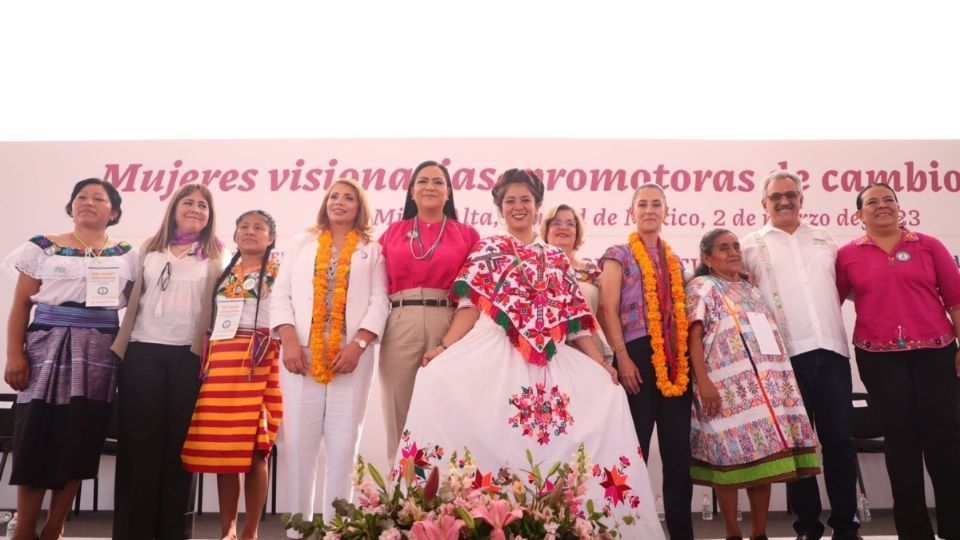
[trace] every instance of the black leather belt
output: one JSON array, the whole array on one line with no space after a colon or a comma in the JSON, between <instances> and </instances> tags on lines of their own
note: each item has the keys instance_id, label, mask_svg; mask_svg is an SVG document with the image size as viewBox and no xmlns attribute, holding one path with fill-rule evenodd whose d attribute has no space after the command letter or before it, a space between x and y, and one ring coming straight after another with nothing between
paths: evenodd
<instances>
[{"instance_id":1,"label":"black leather belt","mask_svg":"<svg viewBox=\"0 0 960 540\"><path fill-rule=\"evenodd\" d=\"M414 306L437 307L455 307L455 304L451 301L447 299L405 299L401 300L396 300L391 302L391 306L395 308L403 306Z\"/></svg>"}]
</instances>

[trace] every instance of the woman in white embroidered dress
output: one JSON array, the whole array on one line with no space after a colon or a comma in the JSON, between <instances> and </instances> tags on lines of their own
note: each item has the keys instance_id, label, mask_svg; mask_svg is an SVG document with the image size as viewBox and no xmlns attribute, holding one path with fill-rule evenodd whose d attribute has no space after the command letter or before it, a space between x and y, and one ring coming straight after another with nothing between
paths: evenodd
<instances>
[{"instance_id":1,"label":"woman in white embroidered dress","mask_svg":"<svg viewBox=\"0 0 960 540\"><path fill-rule=\"evenodd\" d=\"M524 451L530 450L536 463L568 462L581 443L595 465L584 496L615 519L630 514L636 519L619 527L624 538L663 538L662 528L656 517L648 478L624 392L617 386L616 370L604 364L591 336L595 324L565 253L540 241L533 227L545 192L542 182L531 172L511 168L498 179L492 193L509 233L481 240L468 259L453 285L460 302L450 328L439 346L424 355L425 369L418 375L403 437L397 473L415 465L420 474L423 455L418 449L430 449L426 456L440 464L439 453L469 448L480 472L496 472L503 466L515 472L528 468Z\"/></svg>"}]
</instances>

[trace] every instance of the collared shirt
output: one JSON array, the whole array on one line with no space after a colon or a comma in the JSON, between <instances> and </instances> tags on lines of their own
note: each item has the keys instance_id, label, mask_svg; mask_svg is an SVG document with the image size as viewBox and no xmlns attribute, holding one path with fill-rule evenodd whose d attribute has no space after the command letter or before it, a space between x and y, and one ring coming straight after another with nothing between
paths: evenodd
<instances>
[{"instance_id":1,"label":"collared shirt","mask_svg":"<svg viewBox=\"0 0 960 540\"><path fill-rule=\"evenodd\" d=\"M760 290L765 303L774 314L789 355L794 356L817 349L827 349L849 358L849 347L836 290L836 259L838 248L836 242L827 230L804 223L792 234L774 227L770 223L741 239L744 268L752 275Z\"/></svg>"},{"instance_id":2,"label":"collared shirt","mask_svg":"<svg viewBox=\"0 0 960 540\"><path fill-rule=\"evenodd\" d=\"M903 229L901 240L889 253L877 246L867 235L852 241L839 250L837 260L837 287L841 300L852 296L857 315L853 339L854 345L865 350L878 352L945 347L957 337L945 312L960 308L960 272L949 252L940 241L932 237Z\"/></svg>"}]
</instances>

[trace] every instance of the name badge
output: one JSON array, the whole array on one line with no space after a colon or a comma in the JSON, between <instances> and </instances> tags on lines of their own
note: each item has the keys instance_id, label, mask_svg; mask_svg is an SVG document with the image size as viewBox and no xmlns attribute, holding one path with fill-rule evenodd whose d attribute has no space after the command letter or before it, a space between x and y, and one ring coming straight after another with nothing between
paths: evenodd
<instances>
[{"instance_id":1,"label":"name badge","mask_svg":"<svg viewBox=\"0 0 960 540\"><path fill-rule=\"evenodd\" d=\"M216 316L210 338L212 340L218 340L231 339L236 335L242 314L244 299L239 299L217 298L217 305Z\"/></svg>"},{"instance_id":2,"label":"name badge","mask_svg":"<svg viewBox=\"0 0 960 540\"><path fill-rule=\"evenodd\" d=\"M120 267L108 267L91 265L87 267L85 272L86 284L86 293L85 306L90 307L119 307L121 290L120 285Z\"/></svg>"},{"instance_id":3,"label":"name badge","mask_svg":"<svg viewBox=\"0 0 960 540\"><path fill-rule=\"evenodd\" d=\"M761 354L766 355L781 355L781 350L777 341L772 327L764 314L755 312L747 312L746 314L759 345Z\"/></svg>"}]
</instances>

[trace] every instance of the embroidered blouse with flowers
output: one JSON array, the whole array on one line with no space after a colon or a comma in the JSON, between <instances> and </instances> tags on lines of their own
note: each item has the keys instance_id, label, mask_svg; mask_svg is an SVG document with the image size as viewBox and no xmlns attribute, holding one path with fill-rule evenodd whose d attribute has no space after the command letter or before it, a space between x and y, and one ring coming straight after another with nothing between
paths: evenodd
<instances>
[{"instance_id":1,"label":"embroidered blouse with flowers","mask_svg":"<svg viewBox=\"0 0 960 540\"><path fill-rule=\"evenodd\" d=\"M854 301L857 315L853 336L853 345L868 351L879 352L944 347L956 338L953 327L945 312L960 308L960 273L952 256L940 241L930 236L910 231L904 228L900 241L889 254L878 246L866 235L843 246L837 254L837 286L841 302L850 296Z\"/></svg>"},{"instance_id":2,"label":"embroidered blouse with flowers","mask_svg":"<svg viewBox=\"0 0 960 540\"><path fill-rule=\"evenodd\" d=\"M386 260L389 294L412 288L428 288L448 290L456 277L463 263L480 238L474 227L448 219L444 222L428 223L421 221L417 223L419 244L411 237L417 217L392 223L379 239ZM439 244L430 256L419 259L412 252L421 253L417 248L422 244L427 252L439 238ZM441 227L444 233L440 237Z\"/></svg>"},{"instance_id":3,"label":"embroidered blouse with flowers","mask_svg":"<svg viewBox=\"0 0 960 540\"><path fill-rule=\"evenodd\" d=\"M260 303L259 314L258 318L256 311L258 293L257 288L259 277L260 263L255 265L245 268L238 262L234 267L232 272L220 283L216 293L218 297L230 298L234 299L241 298L245 299L238 328L253 329L255 318L259 327L269 327L269 291L275 280L281 257L280 253L272 252L268 261L263 279L262 290L266 293Z\"/></svg>"},{"instance_id":4,"label":"embroidered blouse with flowers","mask_svg":"<svg viewBox=\"0 0 960 540\"><path fill-rule=\"evenodd\" d=\"M85 273L88 266L96 259L100 259L106 264L119 267L119 275L121 282L120 305L109 309L117 310L125 306L126 298L122 289L136 277L137 254L129 244L122 241L97 253L97 257L87 256L85 250L58 245L44 235L38 235L31 238L15 250L4 260L3 265L10 272L21 271L34 278L41 280L40 290L30 298L36 304L60 305L66 303L84 304L86 299L86 284Z\"/></svg>"},{"instance_id":5,"label":"embroidered blouse with flowers","mask_svg":"<svg viewBox=\"0 0 960 540\"><path fill-rule=\"evenodd\" d=\"M642 272L629 244L620 244L608 248L599 261L601 269L607 260L613 260L619 263L622 269L620 315L624 341L629 342L649 335L645 304ZM670 292L667 266L657 246L647 246L646 250L657 274L658 294L665 332L671 332L673 328L672 312L673 308ZM666 341L672 343L671 339Z\"/></svg>"},{"instance_id":6,"label":"embroidered blouse with flowers","mask_svg":"<svg viewBox=\"0 0 960 540\"><path fill-rule=\"evenodd\" d=\"M545 365L556 352L556 344L565 339L576 339L589 334L595 327L594 319L576 281L576 277L564 252L539 240L528 246L513 237L504 235L491 237L480 241L463 267L454 285L454 294L461 299L461 305L466 301L487 315L505 330L510 341L527 361L536 365Z\"/></svg>"}]
</instances>

